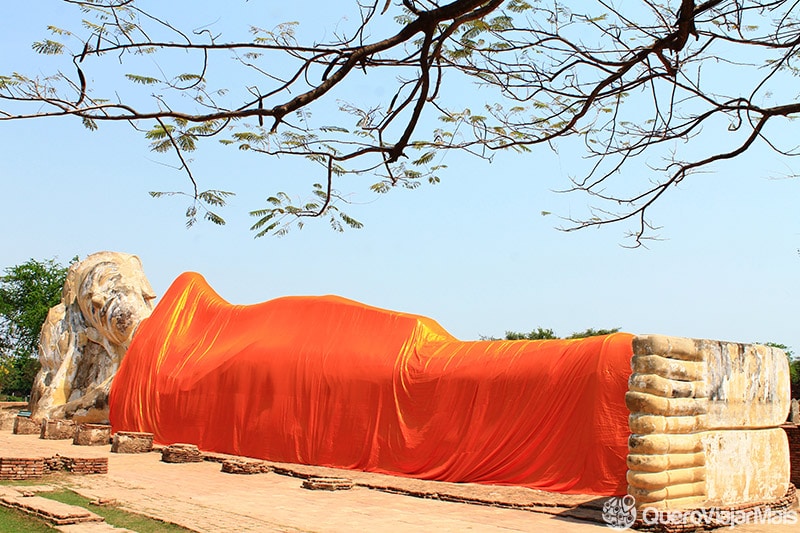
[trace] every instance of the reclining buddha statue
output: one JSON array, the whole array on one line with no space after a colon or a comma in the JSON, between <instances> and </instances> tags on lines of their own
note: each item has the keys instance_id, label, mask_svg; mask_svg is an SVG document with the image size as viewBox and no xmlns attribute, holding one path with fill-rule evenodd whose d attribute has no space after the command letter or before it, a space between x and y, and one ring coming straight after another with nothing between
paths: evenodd
<instances>
[{"instance_id":1,"label":"reclining buddha statue","mask_svg":"<svg viewBox=\"0 0 800 533\"><path fill-rule=\"evenodd\" d=\"M285 297L250 306L231 305L214 292L198 273L179 275L149 317L141 322L110 389L110 419L113 430L150 432L160 444L192 443L201 449L274 461L343 468L444 481L512 485L565 493L635 496L637 503L667 509L703 506L730 506L779 500L790 491L788 442L780 427L789 409L789 374L785 353L769 347L651 335L637 336L625 333L571 340L519 341L459 341L430 318L372 307L339 297Z\"/></svg>"},{"instance_id":2,"label":"reclining buddha statue","mask_svg":"<svg viewBox=\"0 0 800 533\"><path fill-rule=\"evenodd\" d=\"M100 251L71 266L64 288L62 303L52 309L40 337L42 368L32 394L30 426L45 418L65 418L80 422L111 422L112 430L152 432L158 444L191 443L205 450L282 462L336 467L443 481L514 485L557 492L625 496L637 506L668 510L702 508L741 509L764 504L777 509L793 496L787 436L781 428L789 409L789 368L784 352L764 346L656 335L617 334L574 340L518 341L459 341L430 318L376 308L335 296L287 297L249 306L231 305L214 292L198 273L180 275L157 304L137 256Z\"/></svg>"}]
</instances>

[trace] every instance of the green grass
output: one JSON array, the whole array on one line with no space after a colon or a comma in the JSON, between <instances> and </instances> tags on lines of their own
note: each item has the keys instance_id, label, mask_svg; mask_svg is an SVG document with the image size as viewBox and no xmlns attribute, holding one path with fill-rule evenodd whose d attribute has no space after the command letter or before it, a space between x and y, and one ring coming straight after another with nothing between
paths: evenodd
<instances>
[{"instance_id":1,"label":"green grass","mask_svg":"<svg viewBox=\"0 0 800 533\"><path fill-rule=\"evenodd\" d=\"M42 521L38 519L20 511L0 506L0 533L38 533L40 532L51 533L55 530Z\"/></svg>"},{"instance_id":2,"label":"green grass","mask_svg":"<svg viewBox=\"0 0 800 533\"><path fill-rule=\"evenodd\" d=\"M113 526L125 528L141 533L182 533L192 531L183 527L122 510L114 506L102 506L92 505L88 499L70 490L64 489L52 492L42 492L37 495L68 504L82 507L104 518L107 523Z\"/></svg>"},{"instance_id":3,"label":"green grass","mask_svg":"<svg viewBox=\"0 0 800 533\"><path fill-rule=\"evenodd\" d=\"M22 480L0 480L0 485L7 486L31 486L50 485L54 483L57 483L67 477L61 473L52 473L39 478L33 478Z\"/></svg>"}]
</instances>

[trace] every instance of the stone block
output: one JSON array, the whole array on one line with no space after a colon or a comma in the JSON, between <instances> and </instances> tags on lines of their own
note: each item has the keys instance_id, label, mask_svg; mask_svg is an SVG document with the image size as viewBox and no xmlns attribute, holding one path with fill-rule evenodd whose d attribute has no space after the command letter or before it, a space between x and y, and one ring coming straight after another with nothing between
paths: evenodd
<instances>
[{"instance_id":1,"label":"stone block","mask_svg":"<svg viewBox=\"0 0 800 533\"><path fill-rule=\"evenodd\" d=\"M111 426L99 424L80 424L77 429L73 442L74 445L89 446L108 445L111 440Z\"/></svg>"},{"instance_id":2,"label":"stone block","mask_svg":"<svg viewBox=\"0 0 800 533\"><path fill-rule=\"evenodd\" d=\"M331 477L311 477L303 481L302 487L309 490L324 490L328 491L347 490L353 488L353 482L350 480L345 478Z\"/></svg>"},{"instance_id":3,"label":"stone block","mask_svg":"<svg viewBox=\"0 0 800 533\"><path fill-rule=\"evenodd\" d=\"M40 437L41 439L52 440L61 440L74 439L77 427L77 425L73 420L57 419L44 419L41 426Z\"/></svg>"},{"instance_id":4,"label":"stone block","mask_svg":"<svg viewBox=\"0 0 800 533\"><path fill-rule=\"evenodd\" d=\"M152 451L153 447L153 433L119 431L113 435L111 452L116 453L144 453Z\"/></svg>"},{"instance_id":5,"label":"stone block","mask_svg":"<svg viewBox=\"0 0 800 533\"><path fill-rule=\"evenodd\" d=\"M247 475L264 473L268 473L272 471L272 469L265 461L249 460L229 459L231 460L224 460L222 463L221 471L225 473Z\"/></svg>"},{"instance_id":6,"label":"stone block","mask_svg":"<svg viewBox=\"0 0 800 533\"><path fill-rule=\"evenodd\" d=\"M179 463L202 462L203 458L202 454L195 444L176 443L162 449L162 461L168 463Z\"/></svg>"},{"instance_id":7,"label":"stone block","mask_svg":"<svg viewBox=\"0 0 800 533\"><path fill-rule=\"evenodd\" d=\"M41 427L42 423L40 419L22 416L18 416L14 418L13 434L25 435L32 434L41 434Z\"/></svg>"}]
</instances>

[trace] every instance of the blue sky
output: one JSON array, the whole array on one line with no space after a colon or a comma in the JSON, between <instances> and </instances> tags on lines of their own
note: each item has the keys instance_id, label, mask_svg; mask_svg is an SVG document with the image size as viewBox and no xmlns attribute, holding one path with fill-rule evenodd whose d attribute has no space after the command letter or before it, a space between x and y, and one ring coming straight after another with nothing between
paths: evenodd
<instances>
[{"instance_id":1,"label":"blue sky","mask_svg":"<svg viewBox=\"0 0 800 533\"><path fill-rule=\"evenodd\" d=\"M183 215L188 202L180 198L151 199L148 190L187 190L186 177L174 169L175 160L150 152L143 136L124 124L102 124L98 132L89 132L74 119L1 122L4 202L0 215L3 231L0 266L10 266L32 258L56 257L62 261L105 249L138 254L158 295L183 271L200 271L223 297L234 303L252 303L286 295L336 294L372 305L431 316L462 340L548 326L563 335L590 327L620 327L625 331L740 341L774 341L800 348L796 303L800 297L800 220L796 206L800 184L797 179L774 179L799 168L763 149L689 179L667 195L650 213L665 240L634 250L623 248L625 227L613 226L570 233L559 232L560 218L586 209L586 196L556 193L583 165L579 146L563 145L557 154L543 146L526 155L503 154L490 164L455 152L446 156L442 184L378 196L368 191L369 179L340 184L355 204L347 211L365 224L364 229L335 233L322 220L281 238L253 239L248 211L262 207L265 198L278 190L293 191L294 178L306 168L211 144L193 155L193 167L203 188L219 188L238 192L222 213L229 222L223 228L204 223L186 230ZM53 1L53 8L34 11L19 4L0 20L3 43L0 71L37 72L29 43L46 36L45 25L59 22L66 10ZM308 1L296 9L316 16L300 23L311 28L334 25L341 15L307 7L317 4ZM260 11L265 27L299 16L271 4ZM233 8L227 19L208 19L221 27L244 25ZM381 92L366 79L360 89L368 99ZM462 96L484 105L482 92L466 93Z\"/></svg>"}]
</instances>

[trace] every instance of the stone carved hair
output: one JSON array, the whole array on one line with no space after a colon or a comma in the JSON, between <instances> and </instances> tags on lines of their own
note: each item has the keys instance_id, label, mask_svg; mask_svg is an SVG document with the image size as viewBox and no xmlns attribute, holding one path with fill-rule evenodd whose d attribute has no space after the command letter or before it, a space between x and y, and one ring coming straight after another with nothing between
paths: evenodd
<instances>
[{"instance_id":1,"label":"stone carved hair","mask_svg":"<svg viewBox=\"0 0 800 533\"><path fill-rule=\"evenodd\" d=\"M32 417L41 418L71 418L83 422L102 422L108 419L107 399L111 383L139 323L151 313L155 294L144 274L140 259L133 255L111 252L99 252L70 267L64 286L61 303L51 308L41 332L39 354L42 367L34 382L31 400Z\"/></svg>"}]
</instances>

